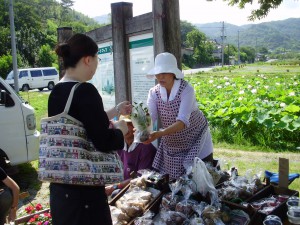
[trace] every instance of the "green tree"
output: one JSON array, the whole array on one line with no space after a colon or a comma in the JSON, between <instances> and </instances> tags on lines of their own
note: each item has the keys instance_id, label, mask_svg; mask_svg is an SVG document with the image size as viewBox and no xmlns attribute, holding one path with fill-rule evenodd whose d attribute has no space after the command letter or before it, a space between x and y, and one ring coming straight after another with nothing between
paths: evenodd
<instances>
[{"instance_id":1,"label":"green tree","mask_svg":"<svg viewBox=\"0 0 300 225\"><path fill-rule=\"evenodd\" d=\"M55 61L57 58L55 54L51 49L49 45L47 44L42 46L39 51L38 56L37 66L42 67L48 67L52 66L53 63L55 63Z\"/></svg>"},{"instance_id":2,"label":"green tree","mask_svg":"<svg viewBox=\"0 0 300 225\"><path fill-rule=\"evenodd\" d=\"M284 0L262 0L260 1L259 2L259 8L251 11L251 15L247 18L249 18L249 20L253 21L257 19L261 19L265 17L266 17L270 10L270 9L274 9L278 7L282 2ZM253 0L224 0L229 2L228 4L232 6L235 5L242 9L245 8L246 4L252 4L253 2Z\"/></svg>"},{"instance_id":3,"label":"green tree","mask_svg":"<svg viewBox=\"0 0 300 225\"><path fill-rule=\"evenodd\" d=\"M227 62L229 66L230 62L230 57L234 57L237 62L238 57L237 56L237 50L236 46L229 44L224 48L224 61L227 65Z\"/></svg>"},{"instance_id":4,"label":"green tree","mask_svg":"<svg viewBox=\"0 0 300 225\"><path fill-rule=\"evenodd\" d=\"M196 29L194 30L193 30L187 34L187 39L186 44L187 42L188 47L192 47L194 50L193 59L194 57L195 62L201 65L207 65L213 62L214 60L212 55L214 47L212 43L206 38L205 34Z\"/></svg>"},{"instance_id":5,"label":"green tree","mask_svg":"<svg viewBox=\"0 0 300 225\"><path fill-rule=\"evenodd\" d=\"M265 55L269 53L268 49L265 47L260 47L258 50L259 53L264 54L265 54Z\"/></svg>"},{"instance_id":6,"label":"green tree","mask_svg":"<svg viewBox=\"0 0 300 225\"><path fill-rule=\"evenodd\" d=\"M190 23L186 21L180 21L181 37L181 41L183 46L186 46L186 42L187 36L188 33L194 30L196 30L196 27Z\"/></svg>"},{"instance_id":7,"label":"green tree","mask_svg":"<svg viewBox=\"0 0 300 225\"><path fill-rule=\"evenodd\" d=\"M5 79L7 75L12 69L13 68L12 57L11 53L7 52L7 53L1 55L0 58L0 74L3 79ZM17 58L18 68L24 67L28 67L28 64L24 63L24 62L21 56L18 53Z\"/></svg>"},{"instance_id":8,"label":"green tree","mask_svg":"<svg viewBox=\"0 0 300 225\"><path fill-rule=\"evenodd\" d=\"M17 53L21 55L18 58L18 63L27 67L32 67L37 66L39 59L39 52L42 46L48 44L52 50L57 43L57 28L59 27L60 19L63 26L69 26L74 27L74 31L79 32L85 32L99 27L98 23L92 19L82 14L70 9L74 1L62 1L61 4L55 0L19 0L14 2L15 25ZM8 1L4 0L0 0L0 57L5 55L9 52L11 52L10 27L8 11L9 7ZM65 10L66 16L61 20L61 10Z\"/></svg>"},{"instance_id":9,"label":"green tree","mask_svg":"<svg viewBox=\"0 0 300 225\"><path fill-rule=\"evenodd\" d=\"M34 1L23 0L15 1L15 23L17 51L27 60L30 65L34 66L36 63L36 58L39 49L43 42L45 35L43 32L42 23L41 24L42 19L39 17L38 8Z\"/></svg>"},{"instance_id":10,"label":"green tree","mask_svg":"<svg viewBox=\"0 0 300 225\"><path fill-rule=\"evenodd\" d=\"M12 56L9 54L5 54L0 57L0 74L3 79L5 79L7 75L10 71L12 67Z\"/></svg>"},{"instance_id":11,"label":"green tree","mask_svg":"<svg viewBox=\"0 0 300 225\"><path fill-rule=\"evenodd\" d=\"M241 62L245 62L252 63L255 61L255 49L251 47L241 47L240 50L240 56Z\"/></svg>"},{"instance_id":12,"label":"green tree","mask_svg":"<svg viewBox=\"0 0 300 225\"><path fill-rule=\"evenodd\" d=\"M70 14L71 8L74 4L74 1L72 0L61 0L60 6L61 5L60 15L60 19L59 26L61 25L63 21L70 21Z\"/></svg>"},{"instance_id":13,"label":"green tree","mask_svg":"<svg viewBox=\"0 0 300 225\"><path fill-rule=\"evenodd\" d=\"M47 22L47 26L46 30L44 43L48 44L51 48L52 49L54 49L57 43L57 29L58 27L56 23L52 20L48 19Z\"/></svg>"},{"instance_id":14,"label":"green tree","mask_svg":"<svg viewBox=\"0 0 300 225\"><path fill-rule=\"evenodd\" d=\"M0 55L3 55L4 54L11 49L10 31L10 29L9 28L4 26L0 26Z\"/></svg>"}]
</instances>

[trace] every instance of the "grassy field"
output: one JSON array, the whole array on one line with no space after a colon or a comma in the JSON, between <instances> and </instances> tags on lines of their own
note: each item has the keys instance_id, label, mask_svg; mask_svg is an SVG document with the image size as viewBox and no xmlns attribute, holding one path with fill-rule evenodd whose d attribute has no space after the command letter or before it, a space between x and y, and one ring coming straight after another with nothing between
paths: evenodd
<instances>
[{"instance_id":1,"label":"grassy field","mask_svg":"<svg viewBox=\"0 0 300 225\"><path fill-rule=\"evenodd\" d=\"M278 171L278 161L280 157L289 159L290 173L300 173L300 150L292 151L285 151L277 152L276 149L268 149L250 146L241 144L240 145L225 143L227 142L215 142L214 139L215 153L215 157L219 159L222 163L222 168L229 169L232 165L238 168L241 175L248 173L251 170L253 174L262 173L265 169L274 172ZM285 73L288 76L300 75L300 65L276 65L264 64L262 65L256 64L254 65L249 65L242 67L231 68L229 73L228 69L219 70L214 72L213 71L199 74L205 77L217 76L224 77L229 76L227 77L262 74L273 74L273 75ZM40 128L40 119L47 116L47 105L49 92L30 91L26 93L20 92L21 97L30 103L34 107L36 114L37 127ZM300 191L300 179L296 179L290 186L291 189ZM36 167L36 162L33 162L33 168ZM231 133L232 137L237 134Z\"/></svg>"},{"instance_id":2,"label":"grassy field","mask_svg":"<svg viewBox=\"0 0 300 225\"><path fill-rule=\"evenodd\" d=\"M263 180L265 170L273 172L278 172L279 168L279 158L284 158L289 159L289 173L300 173L300 153L283 152L279 153L271 152L262 152L257 149L254 151L249 151L237 150L221 148L214 148L214 157L220 160L221 168L225 170L229 170L232 166L238 168L239 174L244 175L248 174L252 175L256 174ZM290 189L300 191L300 178L296 178L289 186Z\"/></svg>"},{"instance_id":3,"label":"grassy field","mask_svg":"<svg viewBox=\"0 0 300 225\"><path fill-rule=\"evenodd\" d=\"M222 76L225 74L238 75L243 75L247 74L251 75L260 74L281 74L286 72L289 73L293 74L294 73L299 74L300 72L300 65L298 64L283 64L272 62L274 63L267 63L247 64L247 65L224 67L224 69L221 68L215 69L211 71L206 73L207 74L215 73L213 72L216 71ZM231 70L230 72L228 71Z\"/></svg>"}]
</instances>

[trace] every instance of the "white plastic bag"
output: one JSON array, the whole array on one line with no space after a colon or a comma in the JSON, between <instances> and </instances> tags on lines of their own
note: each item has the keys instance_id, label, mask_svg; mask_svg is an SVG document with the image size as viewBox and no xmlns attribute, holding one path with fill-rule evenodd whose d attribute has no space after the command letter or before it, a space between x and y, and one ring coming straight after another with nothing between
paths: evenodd
<instances>
[{"instance_id":1,"label":"white plastic bag","mask_svg":"<svg viewBox=\"0 0 300 225\"><path fill-rule=\"evenodd\" d=\"M214 185L214 182L212 177L208 171L205 164L200 158L196 157L195 156L194 161L192 173L192 180L195 182L196 186L196 190L193 191L197 191L203 196L207 196L205 195L209 192L210 194L211 202L212 206L219 203L217 191Z\"/></svg>"}]
</instances>

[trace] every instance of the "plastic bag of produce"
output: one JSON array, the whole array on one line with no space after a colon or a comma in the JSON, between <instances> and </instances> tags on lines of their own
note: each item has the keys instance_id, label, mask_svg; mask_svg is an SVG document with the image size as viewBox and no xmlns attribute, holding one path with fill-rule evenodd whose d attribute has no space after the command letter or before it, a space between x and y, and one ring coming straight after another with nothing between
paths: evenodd
<instances>
[{"instance_id":1,"label":"plastic bag of produce","mask_svg":"<svg viewBox=\"0 0 300 225\"><path fill-rule=\"evenodd\" d=\"M144 106L142 102L138 103L134 102L133 105L134 106L131 115L131 120L133 124L133 125L136 129L135 135L134 142L143 142L147 140L151 131L151 119L150 115L148 111L148 108Z\"/></svg>"}]
</instances>

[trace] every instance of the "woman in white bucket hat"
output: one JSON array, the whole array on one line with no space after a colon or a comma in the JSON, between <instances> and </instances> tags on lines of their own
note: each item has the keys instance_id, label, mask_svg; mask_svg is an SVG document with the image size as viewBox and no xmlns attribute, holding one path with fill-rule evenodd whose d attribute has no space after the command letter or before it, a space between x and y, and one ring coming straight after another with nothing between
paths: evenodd
<instances>
[{"instance_id":1,"label":"woman in white bucket hat","mask_svg":"<svg viewBox=\"0 0 300 225\"><path fill-rule=\"evenodd\" d=\"M169 174L171 179L176 179L186 172L183 165L191 165L195 157L199 157L205 162L213 163L213 146L207 120L203 113L199 109L195 96L193 87L187 81L183 80L184 75L178 68L175 56L167 52L156 55L154 68L149 71L147 75L156 77L158 84L149 90L147 102L152 121L156 121L160 118L162 129L151 133L148 140L144 143L148 144L161 137L161 141L153 163L153 168L157 169L160 173Z\"/></svg>"}]
</instances>

